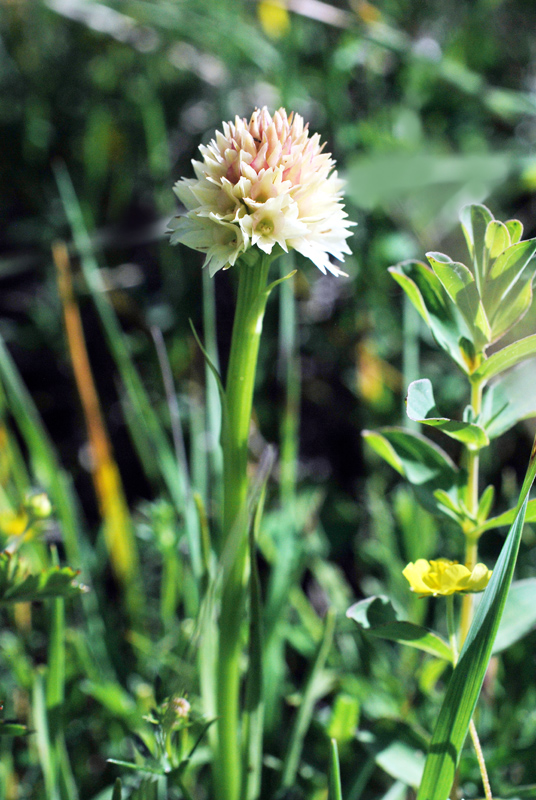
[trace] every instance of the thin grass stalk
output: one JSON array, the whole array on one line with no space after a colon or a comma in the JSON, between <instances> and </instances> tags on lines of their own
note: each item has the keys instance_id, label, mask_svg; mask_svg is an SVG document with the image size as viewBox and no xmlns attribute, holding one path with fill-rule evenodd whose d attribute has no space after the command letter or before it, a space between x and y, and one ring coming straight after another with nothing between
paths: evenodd
<instances>
[{"instance_id":1,"label":"thin grass stalk","mask_svg":"<svg viewBox=\"0 0 536 800\"><path fill-rule=\"evenodd\" d=\"M36 743L43 775L47 800L61 800L58 783L57 766L57 760L51 743L47 712L45 679L42 671L36 671L34 678L32 701L33 723L36 735Z\"/></svg>"},{"instance_id":2,"label":"thin grass stalk","mask_svg":"<svg viewBox=\"0 0 536 800\"><path fill-rule=\"evenodd\" d=\"M138 556L132 524L118 468L113 455L91 369L78 307L73 290L69 258L66 246L62 243L56 243L53 247L53 256L57 271L59 293L63 305L66 334L74 374L83 409L92 455L92 476L103 520L105 540L113 569L122 584L128 608L134 622L143 608L143 596Z\"/></svg>"},{"instance_id":3,"label":"thin grass stalk","mask_svg":"<svg viewBox=\"0 0 536 800\"><path fill-rule=\"evenodd\" d=\"M310 669L302 699L291 734L286 757L284 762L281 782L283 788L289 788L295 784L306 733L309 727L316 697L315 692L317 678L323 669L332 643L335 625L335 614L331 608L327 615L324 625L323 636Z\"/></svg>"},{"instance_id":4,"label":"thin grass stalk","mask_svg":"<svg viewBox=\"0 0 536 800\"><path fill-rule=\"evenodd\" d=\"M51 751L53 751L56 768L56 777L63 800L78 800L78 795L67 753L61 717L65 696L65 602L62 597L51 601L51 618L46 681L46 704ZM53 562L59 567L57 553L53 550Z\"/></svg>"}]
</instances>

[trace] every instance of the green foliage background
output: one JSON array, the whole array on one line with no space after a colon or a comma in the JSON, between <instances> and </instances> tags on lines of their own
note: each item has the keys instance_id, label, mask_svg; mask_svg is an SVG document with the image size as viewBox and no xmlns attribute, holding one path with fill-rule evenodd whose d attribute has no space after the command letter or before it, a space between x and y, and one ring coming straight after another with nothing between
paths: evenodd
<instances>
[{"instance_id":1,"label":"green foliage background","mask_svg":"<svg viewBox=\"0 0 536 800\"><path fill-rule=\"evenodd\" d=\"M116 364L79 266L80 242L73 246L72 205L64 198L67 169L89 233L91 254L104 269L108 292L156 415L169 427L169 415L150 327L163 331L177 390L192 480L214 518L203 428L207 398L204 365L187 320L203 330L203 287L200 254L168 246L163 230L176 209L171 187L180 176L191 176L190 159L221 123L261 105L298 111L321 133L347 181L347 207L356 227L344 281L320 275L311 264L299 263L293 299L270 303L262 347L256 411L260 432L253 443L260 453L264 440L298 451L298 487L289 504L277 495L277 469L269 483L261 575L269 625L278 629L269 656L274 678L267 716L265 798L273 796L284 758L297 747L300 766L291 796L325 797L330 735L338 739L344 798L403 797L414 778L440 703L442 681L434 661L357 633L342 615L354 598L387 592L408 619L432 624L435 607L410 596L400 570L417 557L458 557L462 548L452 527L431 517L361 441L361 429L404 423L403 400L408 382L423 376L433 381L439 406L458 416L466 401L463 382L429 338L386 269L395 262L440 249L464 261L464 244L456 224L461 205L483 200L498 218L518 217L534 237L536 70L533 36L536 6L523 0L458 2L289 2L288 23L276 36L261 25L257 3L238 0L167 0L98 3L79 0L12 0L0 6L0 284L0 331L77 493L79 564L62 519L50 532L70 566L88 571L94 600L67 604L65 698L60 711L70 769L49 753L42 702L49 627L58 624L57 611L37 605L29 629L10 611L2 612L0 693L6 715L39 730L26 741L3 737L0 783L5 798L49 797L55 779L45 765L60 764L59 798L111 797L113 780L124 772L105 759L132 760L132 734L148 736L143 715L174 692L187 692L197 713L198 681L190 645L194 633L190 573L177 562L177 596L162 602L162 575L171 531L173 550L187 523L173 507L163 479L150 475L137 455L125 421L125 390L118 385ZM147 603L134 633L106 557L88 466L85 428L66 347L50 249L58 238L70 243L89 354L138 537ZM487 677L478 725L495 786L536 784L536 699L533 632L502 656ZM483 454L485 479L497 490L497 513L513 506L528 457L533 426L525 422ZM55 464L38 460L24 433L23 412L10 398L3 355L1 414L30 469L28 483L50 490ZM296 312L301 368L300 413L287 407L287 433L279 431L290 379L276 366L292 337L289 308ZM233 271L215 278L219 356L226 363L232 317ZM328 606L338 612L333 649L311 683L306 673L322 637L322 619ZM536 566L533 528L525 527L517 577L534 578ZM465 797L478 796L478 768L469 751L462 764ZM191 788L204 796L206 743L201 743ZM502 538L492 533L481 548L491 565L501 547ZM534 308L510 337L533 334L536 323ZM272 578L277 557L292 567L276 573L283 586L293 585L288 598ZM300 697L310 716L293 728ZM440 443L457 458L457 443Z\"/></svg>"}]
</instances>

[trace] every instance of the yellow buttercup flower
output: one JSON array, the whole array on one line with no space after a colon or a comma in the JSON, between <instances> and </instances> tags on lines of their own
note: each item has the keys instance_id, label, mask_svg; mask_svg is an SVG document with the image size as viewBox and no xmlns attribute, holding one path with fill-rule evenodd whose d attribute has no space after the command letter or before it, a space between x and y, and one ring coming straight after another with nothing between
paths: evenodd
<instances>
[{"instance_id":1,"label":"yellow buttercup flower","mask_svg":"<svg viewBox=\"0 0 536 800\"><path fill-rule=\"evenodd\" d=\"M281 0L262 0L258 3L257 10L258 16L265 33L272 38L277 39L282 37L287 34L290 28L290 18L286 3Z\"/></svg>"},{"instance_id":2,"label":"yellow buttercup flower","mask_svg":"<svg viewBox=\"0 0 536 800\"><path fill-rule=\"evenodd\" d=\"M471 571L464 565L445 559L431 560L419 559L414 563L409 563L402 572L410 584L411 590L422 597L426 596L451 595L455 593L481 592L485 589L493 573L484 564L478 563Z\"/></svg>"}]
</instances>

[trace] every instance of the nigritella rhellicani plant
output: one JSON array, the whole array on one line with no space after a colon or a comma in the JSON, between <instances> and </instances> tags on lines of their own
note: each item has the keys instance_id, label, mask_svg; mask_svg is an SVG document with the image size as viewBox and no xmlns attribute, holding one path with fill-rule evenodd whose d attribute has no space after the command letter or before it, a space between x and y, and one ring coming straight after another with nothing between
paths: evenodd
<instances>
[{"instance_id":1,"label":"nigritella rhellicani plant","mask_svg":"<svg viewBox=\"0 0 536 800\"><path fill-rule=\"evenodd\" d=\"M213 766L215 796L220 800L258 797L262 758L252 726L241 724L241 666L248 576L250 563L249 522L248 442L257 360L265 309L269 293L282 279L268 283L271 262L292 250L313 262L323 272L337 276L346 275L332 259L342 261L350 251L347 243L352 225L342 205L342 182L334 168L334 162L316 133L311 135L302 117L279 108L272 116L266 107L254 111L249 120L237 117L224 125L208 145L200 145L201 161L192 161L196 178L182 178L174 188L186 211L170 222L172 244L181 243L205 254L204 266L212 276L220 270L232 268L239 281L225 389L221 380L222 405L223 503L221 518L221 539L215 548L225 564L226 575L221 594L215 674L213 678L217 719L216 751Z\"/></svg>"},{"instance_id":2,"label":"nigritella rhellicani plant","mask_svg":"<svg viewBox=\"0 0 536 800\"><path fill-rule=\"evenodd\" d=\"M457 795L457 769L462 747L469 732L473 742L487 800L491 800L490 783L473 716L511 584L524 521L535 517L536 502L527 500L536 472L536 445L533 449L517 506L495 517L491 516L494 500L494 487L480 488L479 452L523 419L536 416L536 333L502 347L497 344L524 316L531 306L536 265L536 238L522 240L523 226L519 220L497 221L485 205L473 204L461 210L461 221L470 257L465 264L439 252L427 252L425 261L408 260L389 269L417 311L440 348L446 352L467 380L468 402L458 420L444 415L436 406L434 387L428 377L413 381L407 389L406 408L408 417L415 423L434 428L463 445L459 465L432 440L413 430L395 427L363 432L370 446L412 485L417 501L440 519L449 519L459 533L448 549L459 554L461 563L441 557L427 561L428 552L407 565L403 572L411 590L420 597L445 598L447 638L400 618L391 603L383 596L357 602L347 614L371 634L419 648L454 665L430 742L416 800L446 800ZM486 532L504 526L511 526L493 572L478 560L478 540ZM526 634L530 628L521 624L510 642ZM475 611L474 595L485 590ZM457 620L456 598L460 598L461 611Z\"/></svg>"},{"instance_id":3,"label":"nigritella rhellicani plant","mask_svg":"<svg viewBox=\"0 0 536 800\"><path fill-rule=\"evenodd\" d=\"M272 117L266 107L254 111L249 121L236 117L234 122L223 123L223 128L209 144L199 146L203 161L192 161L196 179L181 179L175 186L176 193L188 212L172 222L171 243L181 242L206 254L205 264L211 274L234 265L239 257L254 246L267 255L295 250L312 261L320 270L338 275L345 274L330 259L330 255L339 260L350 252L346 241L352 225L341 202L343 182L334 169L334 161L321 144L319 134L310 135L302 116L279 109Z\"/></svg>"}]
</instances>

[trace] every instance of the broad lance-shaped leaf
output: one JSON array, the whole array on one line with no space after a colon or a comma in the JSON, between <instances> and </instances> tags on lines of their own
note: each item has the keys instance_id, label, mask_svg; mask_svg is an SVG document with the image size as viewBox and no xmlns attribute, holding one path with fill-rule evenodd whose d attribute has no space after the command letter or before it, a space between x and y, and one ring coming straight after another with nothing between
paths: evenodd
<instances>
[{"instance_id":1,"label":"broad lance-shaped leaf","mask_svg":"<svg viewBox=\"0 0 536 800\"><path fill-rule=\"evenodd\" d=\"M536 334L534 334L511 344L493 354L483 362L477 370L471 376L471 381L481 382L485 382L519 363L536 355Z\"/></svg>"},{"instance_id":2,"label":"broad lance-shaped leaf","mask_svg":"<svg viewBox=\"0 0 536 800\"><path fill-rule=\"evenodd\" d=\"M497 258L489 270L481 290L482 300L487 313L493 318L499 305L507 301L516 284L521 278L529 262L536 251L536 239L529 239L510 246Z\"/></svg>"},{"instance_id":3,"label":"broad lance-shaped leaf","mask_svg":"<svg viewBox=\"0 0 536 800\"><path fill-rule=\"evenodd\" d=\"M460 422L440 416L439 412L435 404L432 385L428 379L420 379L410 384L406 401L407 413L409 418L415 421L438 428L448 436L462 442L471 450L479 450L489 444L489 439L484 429L480 426L473 423Z\"/></svg>"},{"instance_id":4,"label":"broad lance-shaped leaf","mask_svg":"<svg viewBox=\"0 0 536 800\"><path fill-rule=\"evenodd\" d=\"M448 256L435 252L429 252L427 257L435 273L441 282L445 290L462 315L469 328L472 340L477 352L481 352L491 339L491 329L481 301L476 282L470 270L463 263L451 261Z\"/></svg>"},{"instance_id":5,"label":"broad lance-shaped leaf","mask_svg":"<svg viewBox=\"0 0 536 800\"><path fill-rule=\"evenodd\" d=\"M484 241L487 260L494 260L506 250L511 244L511 239L508 227L503 223L498 220L493 220L488 223L486 228ZM486 270L483 271L485 276Z\"/></svg>"},{"instance_id":6,"label":"broad lance-shaped leaf","mask_svg":"<svg viewBox=\"0 0 536 800\"><path fill-rule=\"evenodd\" d=\"M512 244L519 242L523 233L523 225L520 221L516 219L511 219L513 220L508 220L505 224L509 231L511 239Z\"/></svg>"},{"instance_id":7,"label":"broad lance-shaped leaf","mask_svg":"<svg viewBox=\"0 0 536 800\"><path fill-rule=\"evenodd\" d=\"M388 269L391 275L404 290L415 307L430 329L439 346L446 351L464 372L468 372L468 367L459 345L460 339L469 337L469 331L464 321L443 288L438 278L428 266L421 262L412 260L408 260Z\"/></svg>"},{"instance_id":8,"label":"broad lance-shaped leaf","mask_svg":"<svg viewBox=\"0 0 536 800\"><path fill-rule=\"evenodd\" d=\"M363 630L376 637L400 643L423 651L450 662L452 661L452 653L448 644L438 635L424 627L398 619L395 611L387 596L374 596L353 604L346 612L347 617L354 620Z\"/></svg>"},{"instance_id":9,"label":"broad lance-shaped leaf","mask_svg":"<svg viewBox=\"0 0 536 800\"><path fill-rule=\"evenodd\" d=\"M488 208L481 204L470 204L461 209L460 219L470 254L473 260L475 275L478 287L482 283L486 258L486 233L489 225L494 219L492 214Z\"/></svg>"},{"instance_id":10,"label":"broad lance-shaped leaf","mask_svg":"<svg viewBox=\"0 0 536 800\"><path fill-rule=\"evenodd\" d=\"M501 376L497 380L487 387L483 397L482 410L478 421L484 428L490 439L500 436L521 420L536 417L536 357L525 364Z\"/></svg>"},{"instance_id":11,"label":"broad lance-shaped leaf","mask_svg":"<svg viewBox=\"0 0 536 800\"><path fill-rule=\"evenodd\" d=\"M417 800L447 800L451 789L460 755L476 705L490 658L511 583L522 533L529 493L536 473L536 445L533 450L519 500L516 517L504 544L487 588L476 610L475 616L461 652L459 660L451 676L430 743L422 780L417 795Z\"/></svg>"},{"instance_id":12,"label":"broad lance-shaped leaf","mask_svg":"<svg viewBox=\"0 0 536 800\"><path fill-rule=\"evenodd\" d=\"M447 454L423 435L395 427L385 427L376 432L364 430L363 435L369 445L401 475L407 479L412 486L419 502L432 513L437 513L439 507L433 493L439 489L456 497L458 484L461 483L460 472Z\"/></svg>"},{"instance_id":13,"label":"broad lance-shaped leaf","mask_svg":"<svg viewBox=\"0 0 536 800\"><path fill-rule=\"evenodd\" d=\"M491 319L492 341L497 341L512 327L520 321L526 314L532 303L533 290L532 289L532 277L531 273L528 277L524 277L517 282L503 302L500 303L495 314Z\"/></svg>"}]
</instances>

